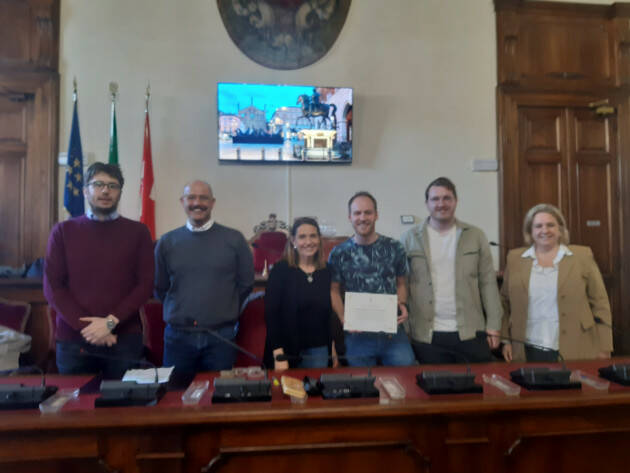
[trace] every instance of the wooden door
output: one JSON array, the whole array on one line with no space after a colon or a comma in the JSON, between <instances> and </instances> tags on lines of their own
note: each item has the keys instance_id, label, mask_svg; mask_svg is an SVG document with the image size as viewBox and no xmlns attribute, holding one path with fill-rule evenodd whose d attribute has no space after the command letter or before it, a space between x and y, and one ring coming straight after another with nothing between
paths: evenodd
<instances>
[{"instance_id":1,"label":"wooden door","mask_svg":"<svg viewBox=\"0 0 630 473\"><path fill-rule=\"evenodd\" d=\"M614 325L618 327L624 326L620 291L621 269L621 234L622 202L620 190L620 159L617 150L618 137L617 118L615 114L600 116L587 104L596 98L592 97L499 93L500 120L504 126L500 128L502 214L501 223L502 242L507 249L523 246L522 224L528 209L539 203L550 203L560 208L567 220L571 243L589 246L592 250L604 279L611 303ZM623 347L624 341L618 333L614 343L618 350Z\"/></svg>"},{"instance_id":2,"label":"wooden door","mask_svg":"<svg viewBox=\"0 0 630 473\"><path fill-rule=\"evenodd\" d=\"M4 74L0 72L0 265L20 266L45 255L48 234L56 218L56 180L58 77L56 73L22 74Z\"/></svg>"},{"instance_id":3,"label":"wooden door","mask_svg":"<svg viewBox=\"0 0 630 473\"><path fill-rule=\"evenodd\" d=\"M59 0L0 0L0 265L19 266L44 255L49 231L56 218L57 196L56 182L57 170L56 164L58 133L58 80Z\"/></svg>"},{"instance_id":4,"label":"wooden door","mask_svg":"<svg viewBox=\"0 0 630 473\"><path fill-rule=\"evenodd\" d=\"M22 237L24 233L23 223L23 213L26 167L27 139L26 126L28 119L28 101L20 101L15 97L0 94L0 187L2 191L2 198L0 204L0 264L14 266L22 265Z\"/></svg>"}]
</instances>

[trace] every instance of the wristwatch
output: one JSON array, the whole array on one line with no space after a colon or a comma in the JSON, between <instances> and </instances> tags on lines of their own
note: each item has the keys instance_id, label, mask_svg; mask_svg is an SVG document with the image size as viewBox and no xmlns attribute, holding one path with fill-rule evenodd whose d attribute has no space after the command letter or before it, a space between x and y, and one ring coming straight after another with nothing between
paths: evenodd
<instances>
[{"instance_id":1,"label":"wristwatch","mask_svg":"<svg viewBox=\"0 0 630 473\"><path fill-rule=\"evenodd\" d=\"M106 326L107 328L110 332L111 333L116 326L116 323L112 317L108 317L106 320Z\"/></svg>"}]
</instances>

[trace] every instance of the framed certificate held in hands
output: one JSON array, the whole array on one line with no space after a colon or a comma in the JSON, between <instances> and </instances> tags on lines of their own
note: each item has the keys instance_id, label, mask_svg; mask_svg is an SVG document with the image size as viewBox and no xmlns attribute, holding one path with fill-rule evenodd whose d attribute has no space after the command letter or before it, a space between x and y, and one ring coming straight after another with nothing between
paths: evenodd
<instances>
[{"instance_id":1,"label":"framed certificate held in hands","mask_svg":"<svg viewBox=\"0 0 630 473\"><path fill-rule=\"evenodd\" d=\"M398 308L397 299L397 295L349 292L345 292L344 321L344 330L355 331L376 332L397 333L397 312Z\"/></svg>"}]
</instances>

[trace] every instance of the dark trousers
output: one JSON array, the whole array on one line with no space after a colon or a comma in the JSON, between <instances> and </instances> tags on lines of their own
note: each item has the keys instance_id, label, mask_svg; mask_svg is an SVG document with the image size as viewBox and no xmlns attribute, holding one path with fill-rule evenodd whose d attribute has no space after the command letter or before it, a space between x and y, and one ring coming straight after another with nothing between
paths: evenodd
<instances>
[{"instance_id":1,"label":"dark trousers","mask_svg":"<svg viewBox=\"0 0 630 473\"><path fill-rule=\"evenodd\" d=\"M558 358L559 352L555 350L544 350L529 346L524 346L525 350L526 360L529 362L557 362Z\"/></svg>"},{"instance_id":2,"label":"dark trousers","mask_svg":"<svg viewBox=\"0 0 630 473\"><path fill-rule=\"evenodd\" d=\"M56 360L58 371L62 374L102 374L104 379L121 379L126 370L139 367L147 368L138 362L143 359L143 342L141 333L119 334L117 343L111 347L103 346L95 346L84 341L78 342L71 342L57 341L56 346ZM105 358L90 355L89 354L101 355ZM106 359L105 357L111 357L117 359Z\"/></svg>"},{"instance_id":3,"label":"dark trousers","mask_svg":"<svg viewBox=\"0 0 630 473\"><path fill-rule=\"evenodd\" d=\"M163 366L175 366L175 373L179 376L192 376L198 372L227 370L231 369L236 359L236 349L207 330L175 327L169 324L165 327L164 338L164 349ZM213 329L219 336L230 341L234 342L238 329L238 323L231 323ZM252 366L259 363L255 360L251 360Z\"/></svg>"},{"instance_id":4,"label":"dark trousers","mask_svg":"<svg viewBox=\"0 0 630 473\"><path fill-rule=\"evenodd\" d=\"M442 332L434 331L431 343L426 343L413 341L413 348L416 358L420 364L480 363L493 361L492 355L485 337L476 337L472 339L462 341L459 336L458 332Z\"/></svg>"}]
</instances>

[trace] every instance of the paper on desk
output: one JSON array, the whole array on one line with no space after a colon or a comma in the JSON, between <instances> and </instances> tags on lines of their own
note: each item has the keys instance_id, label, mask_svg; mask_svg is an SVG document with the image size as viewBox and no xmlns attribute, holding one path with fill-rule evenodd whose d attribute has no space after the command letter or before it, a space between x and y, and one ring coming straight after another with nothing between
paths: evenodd
<instances>
[{"instance_id":1,"label":"paper on desk","mask_svg":"<svg viewBox=\"0 0 630 473\"><path fill-rule=\"evenodd\" d=\"M147 369L135 369L127 370L122 379L122 381L135 381L140 384L149 384L155 382L155 369L151 368ZM169 380L174 367L157 367L159 383L165 383Z\"/></svg>"},{"instance_id":2,"label":"paper on desk","mask_svg":"<svg viewBox=\"0 0 630 473\"><path fill-rule=\"evenodd\" d=\"M397 295L365 293L345 292L344 321L344 329L359 331L397 333Z\"/></svg>"}]
</instances>

